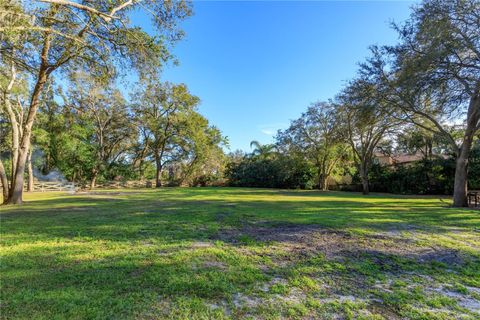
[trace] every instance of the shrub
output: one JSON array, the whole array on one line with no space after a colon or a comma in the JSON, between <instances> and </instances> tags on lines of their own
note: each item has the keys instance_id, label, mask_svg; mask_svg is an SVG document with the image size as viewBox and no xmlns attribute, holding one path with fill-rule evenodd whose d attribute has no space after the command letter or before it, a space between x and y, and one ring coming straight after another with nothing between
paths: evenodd
<instances>
[{"instance_id":1,"label":"shrub","mask_svg":"<svg viewBox=\"0 0 480 320\"><path fill-rule=\"evenodd\" d=\"M227 166L225 174L230 186L254 187L273 188L292 188L311 189L314 184L313 179L313 170L306 162L284 157L277 157L273 159L262 159L254 157L247 157L238 162L230 162Z\"/></svg>"}]
</instances>

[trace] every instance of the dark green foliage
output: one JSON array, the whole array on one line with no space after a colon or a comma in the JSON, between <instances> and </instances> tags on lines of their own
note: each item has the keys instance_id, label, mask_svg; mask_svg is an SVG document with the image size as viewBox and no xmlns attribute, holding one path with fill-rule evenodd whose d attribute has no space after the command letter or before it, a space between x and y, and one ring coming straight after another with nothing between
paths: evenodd
<instances>
[{"instance_id":1,"label":"dark green foliage","mask_svg":"<svg viewBox=\"0 0 480 320\"><path fill-rule=\"evenodd\" d=\"M407 194L450 194L453 190L453 184L455 168L455 161L452 159L435 159L433 160L423 160L410 165L382 166L377 164L373 165L370 173L371 189L377 192L385 192Z\"/></svg>"},{"instance_id":2,"label":"dark green foliage","mask_svg":"<svg viewBox=\"0 0 480 320\"><path fill-rule=\"evenodd\" d=\"M444 159L422 160L411 165L383 166L377 164L372 166L370 175L371 187L373 191L407 194L443 194L448 195L453 192L455 169L455 158ZM469 190L480 190L480 147L476 146L472 151L469 161L470 165L469 168Z\"/></svg>"},{"instance_id":3,"label":"dark green foliage","mask_svg":"<svg viewBox=\"0 0 480 320\"><path fill-rule=\"evenodd\" d=\"M246 157L242 160L238 162L230 162L227 166L226 173L225 173L230 185L235 186L263 187L272 188L291 188L312 189L314 182L314 169L306 162L291 158L280 156L272 159L266 159L255 157L250 158Z\"/></svg>"},{"instance_id":4,"label":"dark green foliage","mask_svg":"<svg viewBox=\"0 0 480 320\"><path fill-rule=\"evenodd\" d=\"M476 144L472 149L469 160L469 189L474 190L480 190L480 139L479 141L478 139Z\"/></svg>"},{"instance_id":5,"label":"dark green foliage","mask_svg":"<svg viewBox=\"0 0 480 320\"><path fill-rule=\"evenodd\" d=\"M441 158L425 159L406 165L401 165L387 166L376 164L372 165L371 171L369 176L370 184L370 188L375 192L384 192L404 194L434 194L449 195L453 192L455 171L456 158L452 155L447 159ZM469 159L469 173L468 190L480 190L480 144L478 140L472 149ZM360 179L357 173L353 173L353 185L340 188L345 191L359 191L358 186Z\"/></svg>"}]
</instances>

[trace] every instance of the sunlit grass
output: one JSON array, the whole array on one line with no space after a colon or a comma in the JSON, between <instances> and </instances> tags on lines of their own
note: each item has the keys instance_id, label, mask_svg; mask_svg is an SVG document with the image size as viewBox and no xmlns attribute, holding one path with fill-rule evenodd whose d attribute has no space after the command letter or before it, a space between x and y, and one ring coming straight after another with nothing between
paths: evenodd
<instances>
[{"instance_id":1,"label":"sunlit grass","mask_svg":"<svg viewBox=\"0 0 480 320\"><path fill-rule=\"evenodd\" d=\"M187 318L306 318L357 317L386 318L393 314L399 317L449 319L457 314L474 320L476 311L461 303L477 301L480 282L480 211L450 208L450 200L433 197L412 197L378 194L367 196L351 193L224 188L167 188L159 190L114 190L98 191L93 194L43 193L26 194L26 204L20 207L1 207L1 318L59 319ZM272 237L269 241L256 236L256 228L267 238L282 226L287 226L303 233L301 226L312 226L329 232L317 241L328 241L330 236L340 235L353 243L365 243L371 250L328 256L304 246L297 249L294 244ZM423 260L409 254L409 249L422 256L423 249L441 252L440 258L427 256ZM444 287L463 288L462 300L442 291ZM393 249L399 240L406 242L405 252ZM459 263L450 265L452 258Z\"/></svg>"}]
</instances>

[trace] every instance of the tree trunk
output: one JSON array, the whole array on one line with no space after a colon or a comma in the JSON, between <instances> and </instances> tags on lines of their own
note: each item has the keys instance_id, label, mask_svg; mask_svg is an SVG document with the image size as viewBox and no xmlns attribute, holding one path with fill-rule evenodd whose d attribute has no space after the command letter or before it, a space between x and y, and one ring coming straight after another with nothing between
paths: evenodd
<instances>
[{"instance_id":1,"label":"tree trunk","mask_svg":"<svg viewBox=\"0 0 480 320\"><path fill-rule=\"evenodd\" d=\"M143 181L145 177L143 165L144 165L144 161L142 159L139 164L139 178L142 182Z\"/></svg>"},{"instance_id":2,"label":"tree trunk","mask_svg":"<svg viewBox=\"0 0 480 320\"><path fill-rule=\"evenodd\" d=\"M463 149L460 153L456 161L455 178L454 183L453 206L456 207L467 207L468 205L467 199L468 167L468 157L464 156L466 152L461 152L465 149L461 148Z\"/></svg>"},{"instance_id":3,"label":"tree trunk","mask_svg":"<svg viewBox=\"0 0 480 320\"><path fill-rule=\"evenodd\" d=\"M467 115L467 125L464 136L462 146L461 146L457 155L455 175L453 199L453 207L467 207L468 205L467 195L468 183L468 162L473 141L473 138L476 132L477 126L480 119L480 88L477 89L476 94L471 98ZM477 85L480 87L480 83Z\"/></svg>"},{"instance_id":4,"label":"tree trunk","mask_svg":"<svg viewBox=\"0 0 480 320\"><path fill-rule=\"evenodd\" d=\"M156 169L156 185L155 183L156 188L160 188L162 185L161 181L162 167L161 165L157 164Z\"/></svg>"},{"instance_id":5,"label":"tree trunk","mask_svg":"<svg viewBox=\"0 0 480 320\"><path fill-rule=\"evenodd\" d=\"M24 175L27 157L29 152L32 129L33 124L39 104L40 96L44 86L48 78L48 75L45 68L41 68L39 72L38 80L33 91L32 97L28 114L27 119L23 128L23 134L21 140L20 148L18 151L17 163L15 167L15 171L12 175L12 181L9 195L8 204L22 204L23 200L23 191Z\"/></svg>"},{"instance_id":6,"label":"tree trunk","mask_svg":"<svg viewBox=\"0 0 480 320\"><path fill-rule=\"evenodd\" d=\"M368 195L369 193L369 188L368 173L366 167L366 165L362 163L360 167L360 175L362 183L362 192L364 195Z\"/></svg>"},{"instance_id":7,"label":"tree trunk","mask_svg":"<svg viewBox=\"0 0 480 320\"><path fill-rule=\"evenodd\" d=\"M95 169L93 170L92 171L92 176L90 184L90 190L93 190L95 188L96 184L96 180L98 175L98 171Z\"/></svg>"},{"instance_id":8,"label":"tree trunk","mask_svg":"<svg viewBox=\"0 0 480 320\"><path fill-rule=\"evenodd\" d=\"M9 194L9 198L7 201L8 204L23 204L23 194L24 176L25 168L28 152L28 143L26 146L21 148L19 152L18 160L14 176L12 177L12 181L10 190Z\"/></svg>"},{"instance_id":9,"label":"tree trunk","mask_svg":"<svg viewBox=\"0 0 480 320\"><path fill-rule=\"evenodd\" d=\"M362 192L364 195L368 195L369 193L369 185L368 178L366 176L362 176Z\"/></svg>"},{"instance_id":10,"label":"tree trunk","mask_svg":"<svg viewBox=\"0 0 480 320\"><path fill-rule=\"evenodd\" d=\"M317 180L318 188L319 190L323 190L324 182L323 176L320 171L320 169L317 175Z\"/></svg>"},{"instance_id":11,"label":"tree trunk","mask_svg":"<svg viewBox=\"0 0 480 320\"><path fill-rule=\"evenodd\" d=\"M18 153L17 163L11 165L15 165L15 171L12 175L11 185L9 195L8 204L22 204L23 188L23 183L25 168L27 157L29 151L32 128L40 102L40 98L43 91L44 86L47 81L50 74L54 69L49 66L48 58L51 41L51 34L46 32L40 57L41 63L38 73L37 79L33 90L29 106L27 117L25 122L22 126L22 134L20 146Z\"/></svg>"},{"instance_id":12,"label":"tree trunk","mask_svg":"<svg viewBox=\"0 0 480 320\"><path fill-rule=\"evenodd\" d=\"M9 187L6 172L2 162L0 158L0 182L2 183L3 199L3 203L6 203L9 197Z\"/></svg>"},{"instance_id":13,"label":"tree trunk","mask_svg":"<svg viewBox=\"0 0 480 320\"><path fill-rule=\"evenodd\" d=\"M21 136L19 128L22 124L17 120L17 116L13 110L10 102L8 96L4 96L6 109L9 114L9 119L11 127L12 140L11 155L11 177L14 177L18 160L19 152L20 147L19 147Z\"/></svg>"},{"instance_id":14,"label":"tree trunk","mask_svg":"<svg viewBox=\"0 0 480 320\"><path fill-rule=\"evenodd\" d=\"M160 188L162 186L161 177L163 166L161 161L161 157L157 151L155 151L155 157L156 171L155 182L155 186L156 188Z\"/></svg>"},{"instance_id":15,"label":"tree trunk","mask_svg":"<svg viewBox=\"0 0 480 320\"><path fill-rule=\"evenodd\" d=\"M323 191L327 191L328 189L328 176L322 173L321 172L318 176L318 188Z\"/></svg>"},{"instance_id":16,"label":"tree trunk","mask_svg":"<svg viewBox=\"0 0 480 320\"><path fill-rule=\"evenodd\" d=\"M34 188L34 179L33 174L32 159L32 151L30 147L30 150L28 154L27 161L28 179L27 192L32 192Z\"/></svg>"}]
</instances>

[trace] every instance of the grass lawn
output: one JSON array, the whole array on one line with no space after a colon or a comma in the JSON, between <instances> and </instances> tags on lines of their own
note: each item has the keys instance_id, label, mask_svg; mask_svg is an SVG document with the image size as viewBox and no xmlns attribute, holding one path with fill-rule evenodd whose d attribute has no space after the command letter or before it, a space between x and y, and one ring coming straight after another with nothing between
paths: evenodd
<instances>
[{"instance_id":1,"label":"grass lawn","mask_svg":"<svg viewBox=\"0 0 480 320\"><path fill-rule=\"evenodd\" d=\"M386 195L363 196L353 193L226 188L167 188L160 190L115 190L73 194L57 193L36 193L26 195L26 204L20 207L1 207L1 319L198 319L249 318L270 319L281 318L304 319L478 319L480 315L480 211L449 208L449 200L432 197L409 197Z\"/></svg>"}]
</instances>

